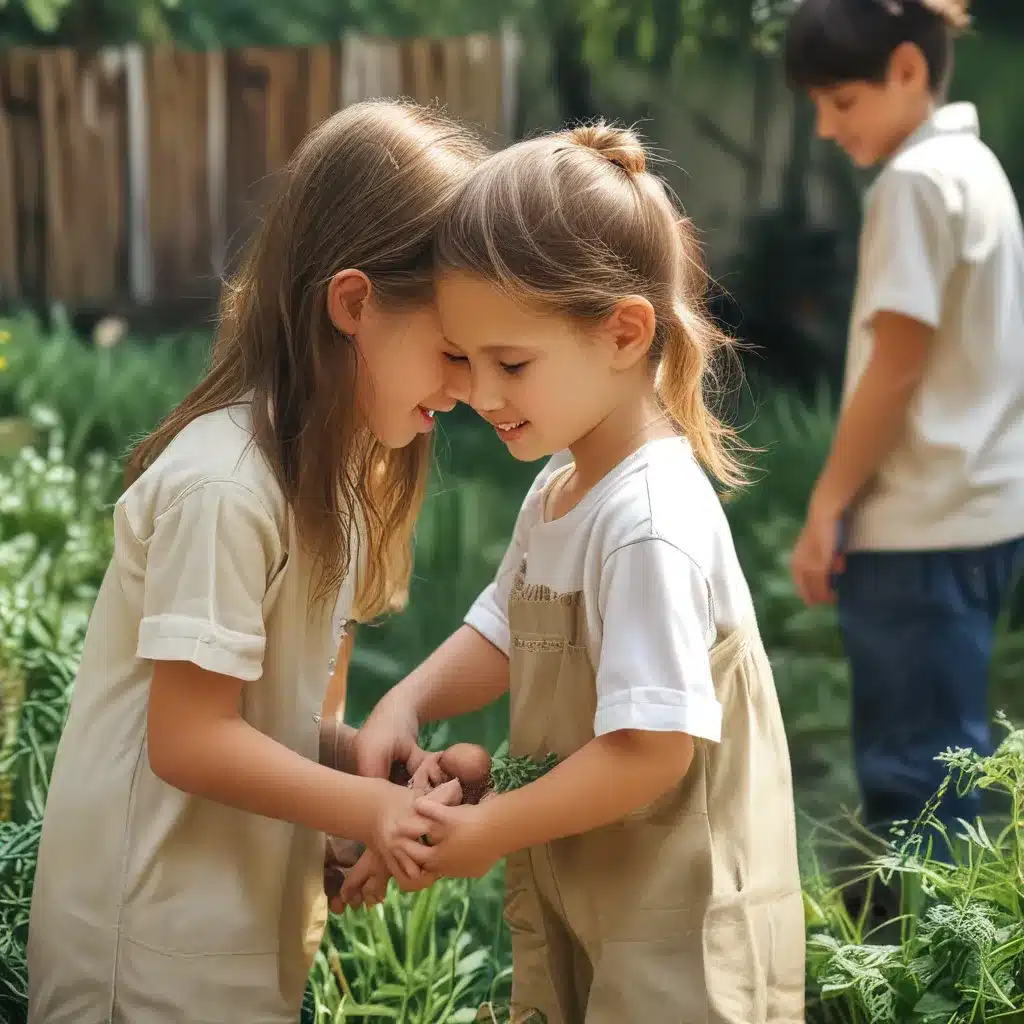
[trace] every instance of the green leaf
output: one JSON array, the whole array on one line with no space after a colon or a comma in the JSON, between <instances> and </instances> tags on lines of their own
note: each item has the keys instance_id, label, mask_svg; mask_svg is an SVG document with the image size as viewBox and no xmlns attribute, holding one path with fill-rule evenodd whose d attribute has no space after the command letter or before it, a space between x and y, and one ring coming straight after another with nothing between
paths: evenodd
<instances>
[{"instance_id":1,"label":"green leaf","mask_svg":"<svg viewBox=\"0 0 1024 1024\"><path fill-rule=\"evenodd\" d=\"M958 1011L960 1003L952 1000L947 996L939 992L927 991L914 1006L914 1012L923 1016L930 1016L943 1015L947 1018Z\"/></svg>"}]
</instances>

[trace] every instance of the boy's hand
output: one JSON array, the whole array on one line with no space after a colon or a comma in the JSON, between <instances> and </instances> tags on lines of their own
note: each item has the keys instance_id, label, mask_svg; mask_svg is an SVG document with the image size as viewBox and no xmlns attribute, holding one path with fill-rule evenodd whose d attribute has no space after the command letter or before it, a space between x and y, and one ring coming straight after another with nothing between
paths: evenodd
<instances>
[{"instance_id":1,"label":"boy's hand","mask_svg":"<svg viewBox=\"0 0 1024 1024\"><path fill-rule=\"evenodd\" d=\"M833 577L844 570L844 562L839 546L841 516L830 509L826 503L812 500L805 523L795 545L791 558L791 571L796 590L803 601L809 606L834 601Z\"/></svg>"},{"instance_id":2,"label":"boy's hand","mask_svg":"<svg viewBox=\"0 0 1024 1024\"><path fill-rule=\"evenodd\" d=\"M430 819L429 846L418 845L413 850L411 837L406 840L410 858L414 855L423 869L433 875L464 878L478 878L483 876L500 860L501 854L494 842L494 830L488 826L486 806L480 805L446 806L429 797L417 800L416 809L421 817Z\"/></svg>"}]
</instances>

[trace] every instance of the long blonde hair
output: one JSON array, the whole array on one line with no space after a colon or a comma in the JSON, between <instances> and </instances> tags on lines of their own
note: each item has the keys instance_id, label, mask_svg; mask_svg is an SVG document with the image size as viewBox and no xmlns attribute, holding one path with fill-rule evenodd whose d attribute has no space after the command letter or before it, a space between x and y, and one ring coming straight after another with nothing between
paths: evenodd
<instances>
[{"instance_id":1,"label":"long blonde hair","mask_svg":"<svg viewBox=\"0 0 1024 1024\"><path fill-rule=\"evenodd\" d=\"M490 157L463 185L438 231L437 258L439 272L464 270L501 287L509 296L530 306L587 323L601 323L624 297L637 294L651 301L657 320L650 358L656 365L656 391L664 414L689 440L698 459L725 486L742 484L745 473L736 453L743 448L732 428L715 415L708 402L716 385L716 358L734 344L706 313L707 276L690 222L679 214L663 181L648 171L645 148L632 131L600 123L550 133L512 146Z\"/></svg>"},{"instance_id":2,"label":"long blonde hair","mask_svg":"<svg viewBox=\"0 0 1024 1024\"><path fill-rule=\"evenodd\" d=\"M320 570L315 596L324 598L337 589L351 568L351 538L358 529L361 550L356 601L360 619L371 617L402 600L411 569L411 534L423 498L431 441L424 435L402 450L387 450L362 425L354 399L359 368L356 347L334 327L327 310L327 288L333 275L346 267L362 270L371 281L375 300L387 308L412 309L433 301L433 239L438 224L459 185L488 152L469 131L432 109L389 100L350 105L309 133L284 170L280 188L235 275L223 288L220 320L207 376L161 424L131 452L125 482L132 483L192 419L253 397L254 440L269 463L294 514L301 543L314 554Z\"/></svg>"}]
</instances>

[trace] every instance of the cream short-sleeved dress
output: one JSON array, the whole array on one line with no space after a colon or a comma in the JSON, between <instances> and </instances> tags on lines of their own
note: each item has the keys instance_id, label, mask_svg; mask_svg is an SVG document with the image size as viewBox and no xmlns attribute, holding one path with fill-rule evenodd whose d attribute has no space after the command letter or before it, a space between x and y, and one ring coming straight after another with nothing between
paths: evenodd
<instances>
[{"instance_id":1,"label":"cream short-sleeved dress","mask_svg":"<svg viewBox=\"0 0 1024 1024\"><path fill-rule=\"evenodd\" d=\"M182 660L244 680L241 717L265 734L315 761L318 753L318 716L353 596L347 583L335 602L313 604L313 566L297 543L292 517L268 465L251 439L250 407L239 405L200 417L182 431L115 505L115 550L92 614L68 719L57 753L46 808L33 897L29 934L30 1021L40 1024L207 1024L296 1024L309 969L327 917L323 880L324 836L308 829L236 810L181 792L154 776L146 748L147 700L154 660Z\"/></svg>"}]
</instances>

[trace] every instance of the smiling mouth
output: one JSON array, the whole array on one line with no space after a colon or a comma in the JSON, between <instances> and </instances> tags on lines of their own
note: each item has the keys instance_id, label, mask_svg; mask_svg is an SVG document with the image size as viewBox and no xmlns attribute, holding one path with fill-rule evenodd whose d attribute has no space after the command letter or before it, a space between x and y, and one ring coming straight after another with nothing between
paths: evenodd
<instances>
[{"instance_id":1,"label":"smiling mouth","mask_svg":"<svg viewBox=\"0 0 1024 1024\"><path fill-rule=\"evenodd\" d=\"M499 432L506 433L514 430L525 425L527 421L523 420L523 421L512 422L508 423L494 424L495 427Z\"/></svg>"}]
</instances>

